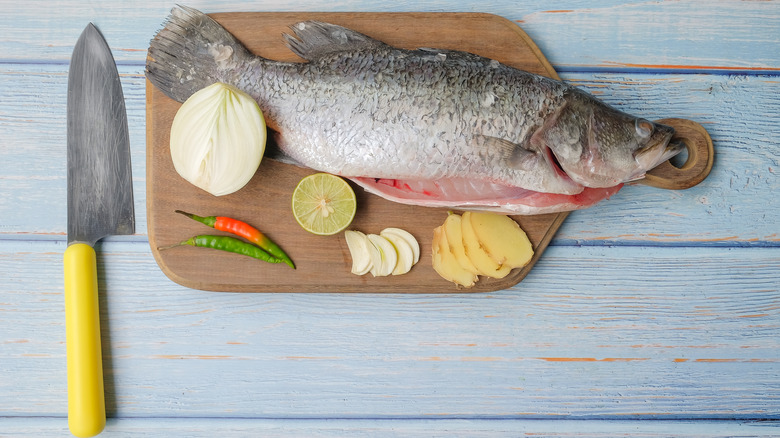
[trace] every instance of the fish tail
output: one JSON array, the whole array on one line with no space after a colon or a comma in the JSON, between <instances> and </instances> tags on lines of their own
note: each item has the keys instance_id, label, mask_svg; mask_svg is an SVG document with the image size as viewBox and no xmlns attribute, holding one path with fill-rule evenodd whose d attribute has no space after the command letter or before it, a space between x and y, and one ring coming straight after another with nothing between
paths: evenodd
<instances>
[{"instance_id":1,"label":"fish tail","mask_svg":"<svg viewBox=\"0 0 780 438\"><path fill-rule=\"evenodd\" d=\"M195 92L216 82L231 83L236 75L236 70L248 60L254 57L232 34L210 17L195 9L184 6L176 6L172 10L164 26L151 41L147 58L146 75L152 84L176 101L183 102Z\"/></svg>"}]
</instances>

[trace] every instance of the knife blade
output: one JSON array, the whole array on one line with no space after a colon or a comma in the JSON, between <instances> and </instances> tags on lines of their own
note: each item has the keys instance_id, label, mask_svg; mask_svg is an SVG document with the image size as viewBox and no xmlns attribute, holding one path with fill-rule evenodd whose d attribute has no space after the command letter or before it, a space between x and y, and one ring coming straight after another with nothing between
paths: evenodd
<instances>
[{"instance_id":1,"label":"knife blade","mask_svg":"<svg viewBox=\"0 0 780 438\"><path fill-rule=\"evenodd\" d=\"M135 226L128 126L123 94L115 61L105 40L96 27L90 22L81 34L74 48L69 69L67 107L67 221L68 245L63 256L66 321L66 344L68 391L68 422L71 433L76 436L87 437L99 434L105 426L105 406L100 329L96 253L93 247L98 240L109 235L135 233Z\"/></svg>"}]
</instances>

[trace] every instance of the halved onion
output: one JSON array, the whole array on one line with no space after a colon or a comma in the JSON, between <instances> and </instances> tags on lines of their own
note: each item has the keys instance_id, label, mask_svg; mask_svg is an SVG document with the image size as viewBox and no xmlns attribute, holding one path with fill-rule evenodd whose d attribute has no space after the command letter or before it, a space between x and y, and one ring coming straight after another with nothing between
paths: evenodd
<instances>
[{"instance_id":1,"label":"halved onion","mask_svg":"<svg viewBox=\"0 0 780 438\"><path fill-rule=\"evenodd\" d=\"M253 98L239 89L225 83L215 83L195 93L183 103L173 119L170 136L170 152L175 169L179 175L194 185L216 196L228 195L244 187L256 173L265 150L266 138L266 126L261 110Z\"/></svg>"}]
</instances>

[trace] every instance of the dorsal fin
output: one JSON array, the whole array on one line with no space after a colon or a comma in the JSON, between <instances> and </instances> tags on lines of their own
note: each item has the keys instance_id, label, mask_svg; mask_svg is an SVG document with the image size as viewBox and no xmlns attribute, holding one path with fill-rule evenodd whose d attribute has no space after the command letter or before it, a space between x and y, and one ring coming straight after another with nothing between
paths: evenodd
<instances>
[{"instance_id":1,"label":"dorsal fin","mask_svg":"<svg viewBox=\"0 0 780 438\"><path fill-rule=\"evenodd\" d=\"M350 51L358 51L386 46L384 43L347 28L329 23L314 21L303 21L290 27L295 36L287 34L283 35L289 48L297 55L309 61L315 60L323 56L337 52Z\"/></svg>"},{"instance_id":2,"label":"dorsal fin","mask_svg":"<svg viewBox=\"0 0 780 438\"><path fill-rule=\"evenodd\" d=\"M496 68L501 64L497 61L493 60L472 53L454 50L425 47L421 47L416 50L422 55L434 56L443 61L446 60L453 60L477 63L483 63L492 68Z\"/></svg>"}]
</instances>

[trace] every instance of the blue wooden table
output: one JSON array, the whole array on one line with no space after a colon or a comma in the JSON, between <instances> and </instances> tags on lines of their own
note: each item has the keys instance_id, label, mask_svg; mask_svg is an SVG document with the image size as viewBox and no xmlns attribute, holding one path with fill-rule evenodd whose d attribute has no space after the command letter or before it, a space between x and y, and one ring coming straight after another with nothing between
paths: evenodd
<instances>
[{"instance_id":1,"label":"blue wooden table","mask_svg":"<svg viewBox=\"0 0 780 438\"><path fill-rule=\"evenodd\" d=\"M107 239L98 244L100 298L108 420L104 436L226 437L263 436L653 436L780 436L780 167L780 1L651 2L567 0L563 1L419 2L378 0L277 2L194 1L187 4L205 11L455 11L495 13L514 21L533 38L564 79L629 112L652 119L677 116L703 123L714 140L716 159L710 176L695 188L675 192L634 185L592 209L571 214L529 276L516 287L495 293L467 295L230 294L185 289L165 277L151 256L146 227L145 51L174 2L130 0L120 1L4 1L0 21L0 384L0 436L67 436L65 344L62 256L66 246L65 106L68 63L75 40L90 20L102 30L119 65L130 122L137 234Z\"/></svg>"}]
</instances>

